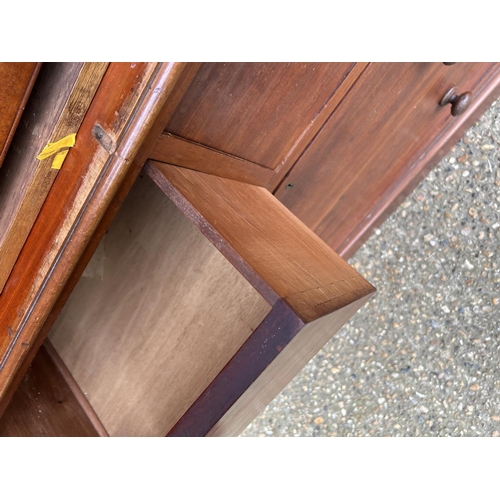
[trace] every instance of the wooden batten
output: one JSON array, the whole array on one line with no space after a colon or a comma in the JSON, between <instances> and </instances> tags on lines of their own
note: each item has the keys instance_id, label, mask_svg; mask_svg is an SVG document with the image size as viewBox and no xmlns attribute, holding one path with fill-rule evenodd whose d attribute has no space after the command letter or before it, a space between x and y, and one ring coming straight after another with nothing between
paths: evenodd
<instances>
[{"instance_id":1,"label":"wooden batten","mask_svg":"<svg viewBox=\"0 0 500 500\"><path fill-rule=\"evenodd\" d=\"M163 133L149 155L150 159L183 167L259 186L267 186L274 176L274 171L251 162L187 140L168 133Z\"/></svg>"}]
</instances>

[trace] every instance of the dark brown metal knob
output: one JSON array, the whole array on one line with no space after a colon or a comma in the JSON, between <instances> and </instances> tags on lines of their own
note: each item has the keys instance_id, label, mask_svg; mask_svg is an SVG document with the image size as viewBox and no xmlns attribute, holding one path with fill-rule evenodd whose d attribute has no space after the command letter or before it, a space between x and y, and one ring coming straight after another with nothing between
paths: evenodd
<instances>
[{"instance_id":1,"label":"dark brown metal knob","mask_svg":"<svg viewBox=\"0 0 500 500\"><path fill-rule=\"evenodd\" d=\"M449 66L456 64L456 62L443 62L444 65Z\"/></svg>"},{"instance_id":2,"label":"dark brown metal knob","mask_svg":"<svg viewBox=\"0 0 500 500\"><path fill-rule=\"evenodd\" d=\"M457 94L457 88L452 86L445 94L439 103L440 106L444 106L451 103L451 112L452 116L458 116L464 113L468 108L472 102L473 96L471 92L466 92L460 95Z\"/></svg>"}]
</instances>

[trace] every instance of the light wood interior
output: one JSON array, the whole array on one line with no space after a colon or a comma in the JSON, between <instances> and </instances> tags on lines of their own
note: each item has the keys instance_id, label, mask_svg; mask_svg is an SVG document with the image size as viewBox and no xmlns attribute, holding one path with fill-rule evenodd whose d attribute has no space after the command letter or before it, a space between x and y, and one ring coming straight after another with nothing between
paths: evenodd
<instances>
[{"instance_id":1,"label":"light wood interior","mask_svg":"<svg viewBox=\"0 0 500 500\"><path fill-rule=\"evenodd\" d=\"M145 169L158 185L172 196L177 192L200 214L203 226L211 225L220 240L225 241L248 266L306 323L337 310L366 295L375 291L374 287L363 278L287 209L265 188L149 160Z\"/></svg>"},{"instance_id":2,"label":"light wood interior","mask_svg":"<svg viewBox=\"0 0 500 500\"><path fill-rule=\"evenodd\" d=\"M164 436L214 378L270 311L271 306L205 237L148 178L140 176L54 326L50 335L52 343L84 393L109 434L113 436Z\"/></svg>"}]
</instances>

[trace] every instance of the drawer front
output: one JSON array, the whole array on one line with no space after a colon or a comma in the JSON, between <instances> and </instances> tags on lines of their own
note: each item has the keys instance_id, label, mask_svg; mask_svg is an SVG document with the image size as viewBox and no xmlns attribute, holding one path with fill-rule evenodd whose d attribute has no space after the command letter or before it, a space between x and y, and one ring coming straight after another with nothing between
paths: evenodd
<instances>
[{"instance_id":1,"label":"drawer front","mask_svg":"<svg viewBox=\"0 0 500 500\"><path fill-rule=\"evenodd\" d=\"M367 68L337 110L330 118L304 154L297 162L276 192L278 199L338 252L343 253L359 235L367 229L380 214L380 208L396 198L415 176L417 170L423 169L427 163L426 152L448 138L447 131L464 122L477 107L479 101L484 100L488 82L498 76L498 63L457 63L451 67L440 63L372 63ZM459 94L469 91L474 95L472 105L458 117L451 116L451 105L440 106L439 102L448 90L455 85Z\"/></svg>"}]
</instances>

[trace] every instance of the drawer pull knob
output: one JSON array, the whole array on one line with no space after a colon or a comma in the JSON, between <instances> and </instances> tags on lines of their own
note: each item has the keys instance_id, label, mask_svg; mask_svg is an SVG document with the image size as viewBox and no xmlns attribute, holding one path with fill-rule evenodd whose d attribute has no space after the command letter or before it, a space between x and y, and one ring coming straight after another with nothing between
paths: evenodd
<instances>
[{"instance_id":1,"label":"drawer pull knob","mask_svg":"<svg viewBox=\"0 0 500 500\"><path fill-rule=\"evenodd\" d=\"M451 87L445 94L439 103L440 106L444 106L451 103L451 112L452 116L458 116L464 113L468 108L472 102L473 96L471 92L466 92L462 94L458 95L456 87Z\"/></svg>"},{"instance_id":2,"label":"drawer pull knob","mask_svg":"<svg viewBox=\"0 0 500 500\"><path fill-rule=\"evenodd\" d=\"M456 64L456 62L443 62L444 65L449 66Z\"/></svg>"}]
</instances>

